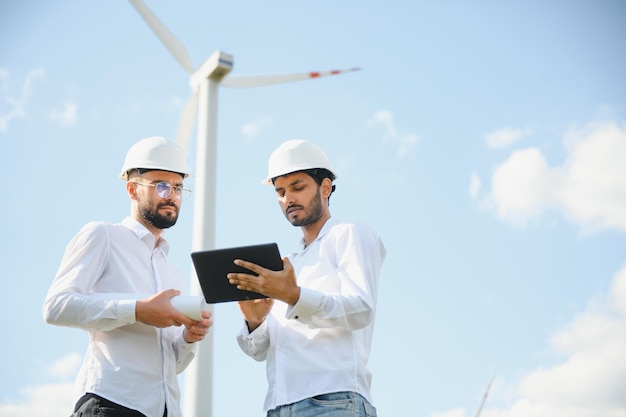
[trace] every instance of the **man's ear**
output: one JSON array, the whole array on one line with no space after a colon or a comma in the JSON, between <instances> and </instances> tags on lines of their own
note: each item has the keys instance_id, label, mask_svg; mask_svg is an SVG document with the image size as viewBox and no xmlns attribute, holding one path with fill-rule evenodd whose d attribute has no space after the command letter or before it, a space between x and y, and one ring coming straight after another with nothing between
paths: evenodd
<instances>
[{"instance_id":1,"label":"man's ear","mask_svg":"<svg viewBox=\"0 0 626 417\"><path fill-rule=\"evenodd\" d=\"M331 196L333 186L332 185L332 181L328 178L324 178L322 181L321 185L321 190L322 196L326 199L327 199Z\"/></svg>"},{"instance_id":2,"label":"man's ear","mask_svg":"<svg viewBox=\"0 0 626 417\"><path fill-rule=\"evenodd\" d=\"M129 196L131 200L135 200L137 199L136 194L136 184L130 181L128 181L126 185L126 189Z\"/></svg>"}]
</instances>

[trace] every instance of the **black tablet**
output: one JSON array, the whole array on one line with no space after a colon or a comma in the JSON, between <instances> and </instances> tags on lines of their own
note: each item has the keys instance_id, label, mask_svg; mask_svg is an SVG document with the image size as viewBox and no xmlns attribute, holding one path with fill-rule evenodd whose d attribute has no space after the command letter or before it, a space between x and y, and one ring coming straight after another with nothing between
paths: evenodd
<instances>
[{"instance_id":1,"label":"black tablet","mask_svg":"<svg viewBox=\"0 0 626 417\"><path fill-rule=\"evenodd\" d=\"M264 298L268 298L259 293L237 289L236 285L230 284L227 278L227 274L233 272L241 272L256 275L255 273L233 263L234 259L239 259L251 262L272 270L283 270L283 265L277 243L265 243L252 245L192 252L191 256L201 289L207 303L216 303Z\"/></svg>"}]
</instances>

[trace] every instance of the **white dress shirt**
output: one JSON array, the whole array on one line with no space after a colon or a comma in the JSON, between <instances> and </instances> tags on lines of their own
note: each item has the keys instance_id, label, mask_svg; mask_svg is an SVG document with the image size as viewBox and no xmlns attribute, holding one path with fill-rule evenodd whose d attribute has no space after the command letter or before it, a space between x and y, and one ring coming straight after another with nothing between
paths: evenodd
<instances>
[{"instance_id":1,"label":"white dress shirt","mask_svg":"<svg viewBox=\"0 0 626 417\"><path fill-rule=\"evenodd\" d=\"M259 361L266 360L268 390L264 406L264 411L273 409L280 405L290 404L316 395L342 391L358 392L372 403L370 391L371 375L367 367L373 334L379 276L386 251L381 239L366 225L340 222L331 217L322 228L317 239L305 248L303 239L289 258L294 267L301 293L298 302L292 307L283 302L277 300L265 321L250 334L245 324L237 338L239 345L246 354Z\"/></svg>"},{"instance_id":2,"label":"white dress shirt","mask_svg":"<svg viewBox=\"0 0 626 417\"><path fill-rule=\"evenodd\" d=\"M162 417L166 403L169 417L180 417L180 391L176 375L185 369L195 355L195 343L187 344L182 338L184 326L161 329L135 321L135 299L108 299L104 293L152 294L171 288L181 290L183 286L182 274L167 259L169 245L161 236L155 249L155 236L134 219L127 217L119 225L93 221L84 226L68 245L55 278L48 292L43 307L45 321L52 324L79 328L89 332L89 344L75 384L75 401L86 392L94 393L123 406L137 410L149 417Z\"/></svg>"}]
</instances>

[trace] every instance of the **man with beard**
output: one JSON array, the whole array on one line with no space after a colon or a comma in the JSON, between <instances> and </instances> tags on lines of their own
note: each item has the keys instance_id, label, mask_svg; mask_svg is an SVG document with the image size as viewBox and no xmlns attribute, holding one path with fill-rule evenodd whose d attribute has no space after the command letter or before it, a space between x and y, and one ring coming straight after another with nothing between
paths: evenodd
<instances>
[{"instance_id":1,"label":"man with beard","mask_svg":"<svg viewBox=\"0 0 626 417\"><path fill-rule=\"evenodd\" d=\"M240 289L258 292L270 298L238 302L246 323L237 338L242 350L254 359L266 362L268 389L264 407L268 417L311 417L315 416L334 417L371 417L377 415L370 394L371 374L367 367L373 333L379 277L386 250L378 235L365 224L342 222L330 215L329 198L334 191L336 174L325 153L313 143L302 140L290 140L278 147L269 158L268 175L263 182L274 187L281 210L290 223L301 228L303 236L294 251L283 259L283 271L272 271L244 260L235 260L236 264L259 274L231 273L228 281Z\"/></svg>"},{"instance_id":2,"label":"man with beard","mask_svg":"<svg viewBox=\"0 0 626 417\"><path fill-rule=\"evenodd\" d=\"M183 149L161 137L151 137L139 141L129 149L120 176L126 183L126 189L131 205L130 215L117 224L90 222L81 229L68 245L55 278L48 292L43 307L43 318L50 324L80 328L89 333L89 345L75 384L75 417L116 416L181 417L180 392L176 375L186 368L195 355L196 343L204 338L212 324L210 311L202 311L198 321L190 318L172 306L170 299L181 294L183 283L182 273L166 259L170 247L162 235L164 230L174 225L178 218L181 202L190 191L183 187L183 180L188 174Z\"/></svg>"}]
</instances>

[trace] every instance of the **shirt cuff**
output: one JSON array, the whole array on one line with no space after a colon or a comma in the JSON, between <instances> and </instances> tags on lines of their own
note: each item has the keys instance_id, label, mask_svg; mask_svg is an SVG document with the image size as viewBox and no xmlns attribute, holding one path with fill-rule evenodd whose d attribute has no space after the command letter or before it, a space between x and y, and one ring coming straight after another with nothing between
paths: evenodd
<instances>
[{"instance_id":1,"label":"shirt cuff","mask_svg":"<svg viewBox=\"0 0 626 417\"><path fill-rule=\"evenodd\" d=\"M185 370L196 355L197 347L198 343L195 342L189 343L184 340L183 334L184 330L180 334L175 341L175 348L177 360L176 361L176 371L178 375L184 370Z\"/></svg>"},{"instance_id":2,"label":"shirt cuff","mask_svg":"<svg viewBox=\"0 0 626 417\"><path fill-rule=\"evenodd\" d=\"M136 304L137 300L125 300L119 300L117 304L117 316L119 321L127 325L132 324L136 322Z\"/></svg>"},{"instance_id":3,"label":"shirt cuff","mask_svg":"<svg viewBox=\"0 0 626 417\"><path fill-rule=\"evenodd\" d=\"M319 312L322 301L323 295L321 292L302 287L300 289L300 296L295 305L288 308L286 314L286 319L294 319L305 323L309 323L312 317Z\"/></svg>"}]
</instances>

